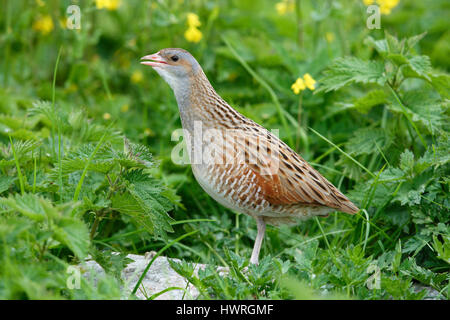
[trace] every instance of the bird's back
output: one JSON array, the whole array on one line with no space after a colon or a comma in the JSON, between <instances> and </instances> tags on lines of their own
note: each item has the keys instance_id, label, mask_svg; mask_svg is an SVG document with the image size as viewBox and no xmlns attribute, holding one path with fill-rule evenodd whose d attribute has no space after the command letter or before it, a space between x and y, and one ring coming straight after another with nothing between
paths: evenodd
<instances>
[{"instance_id":1,"label":"bird's back","mask_svg":"<svg viewBox=\"0 0 450 320\"><path fill-rule=\"evenodd\" d=\"M275 135L258 124L242 115L231 107L213 91L204 97L197 96L192 102L203 131L202 159L200 163L192 163L193 172L198 182L207 193L224 206L254 216L264 216L266 222L273 224L294 223L296 218L304 219L317 215L326 215L331 211L337 210L352 214L358 212L358 208L324 177Z\"/></svg>"}]
</instances>

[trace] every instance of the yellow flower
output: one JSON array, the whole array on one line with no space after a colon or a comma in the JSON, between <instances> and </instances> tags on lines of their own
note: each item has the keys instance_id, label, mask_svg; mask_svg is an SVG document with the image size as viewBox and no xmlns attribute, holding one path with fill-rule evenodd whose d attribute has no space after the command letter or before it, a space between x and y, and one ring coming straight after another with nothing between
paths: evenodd
<instances>
[{"instance_id":1,"label":"yellow flower","mask_svg":"<svg viewBox=\"0 0 450 320\"><path fill-rule=\"evenodd\" d=\"M187 15L187 19L188 29L186 30L184 35L187 41L196 43L200 41L202 38L202 33L198 28L201 24L201 23L197 14L193 13L188 13Z\"/></svg>"},{"instance_id":2,"label":"yellow flower","mask_svg":"<svg viewBox=\"0 0 450 320\"><path fill-rule=\"evenodd\" d=\"M201 24L201 23L197 14L193 13L188 13L187 16L187 23L189 27L193 27L195 28L200 26Z\"/></svg>"},{"instance_id":3,"label":"yellow flower","mask_svg":"<svg viewBox=\"0 0 450 320\"><path fill-rule=\"evenodd\" d=\"M154 134L154 132L149 128L145 128L144 133L145 136L153 136Z\"/></svg>"},{"instance_id":4,"label":"yellow flower","mask_svg":"<svg viewBox=\"0 0 450 320\"><path fill-rule=\"evenodd\" d=\"M128 111L129 109L129 105L128 104L124 104L121 108L121 110L120 108L121 112L125 112L124 113Z\"/></svg>"},{"instance_id":5,"label":"yellow flower","mask_svg":"<svg viewBox=\"0 0 450 320\"><path fill-rule=\"evenodd\" d=\"M143 79L143 73L139 70L137 70L133 72L131 76L131 80L132 82L138 84L136 83L140 83Z\"/></svg>"},{"instance_id":6,"label":"yellow flower","mask_svg":"<svg viewBox=\"0 0 450 320\"><path fill-rule=\"evenodd\" d=\"M103 115L103 119L106 120L110 120L111 118L111 114L109 113L104 113Z\"/></svg>"},{"instance_id":7,"label":"yellow flower","mask_svg":"<svg viewBox=\"0 0 450 320\"><path fill-rule=\"evenodd\" d=\"M198 29L195 27L189 27L186 31L184 35L187 41L196 43L200 41L202 38L202 32Z\"/></svg>"},{"instance_id":8,"label":"yellow flower","mask_svg":"<svg viewBox=\"0 0 450 320\"><path fill-rule=\"evenodd\" d=\"M102 9L104 8L108 10L117 10L121 3L121 0L95 0L97 9Z\"/></svg>"},{"instance_id":9,"label":"yellow flower","mask_svg":"<svg viewBox=\"0 0 450 320\"><path fill-rule=\"evenodd\" d=\"M307 88L311 90L314 90L316 81L313 79L309 73L303 74L303 78L298 77L294 84L292 84L291 88L295 94L299 94L299 93Z\"/></svg>"},{"instance_id":10,"label":"yellow flower","mask_svg":"<svg viewBox=\"0 0 450 320\"><path fill-rule=\"evenodd\" d=\"M34 22L32 28L35 30L40 32L45 35L49 33L53 30L54 26L53 21L50 15L44 15Z\"/></svg>"},{"instance_id":11,"label":"yellow flower","mask_svg":"<svg viewBox=\"0 0 450 320\"><path fill-rule=\"evenodd\" d=\"M275 6L276 10L279 15L283 15L294 10L295 5L293 1L291 0L284 0L281 2L279 2L275 4Z\"/></svg>"},{"instance_id":12,"label":"yellow flower","mask_svg":"<svg viewBox=\"0 0 450 320\"><path fill-rule=\"evenodd\" d=\"M366 6L374 4L375 2L379 5L380 11L381 14L388 15L391 13L392 9L396 7L399 4L400 0L363 0L363 2Z\"/></svg>"},{"instance_id":13,"label":"yellow flower","mask_svg":"<svg viewBox=\"0 0 450 320\"><path fill-rule=\"evenodd\" d=\"M381 14L385 14L386 15L390 14L392 9L398 5L399 1L400 0L377 0L377 2L380 6L380 10Z\"/></svg>"},{"instance_id":14,"label":"yellow flower","mask_svg":"<svg viewBox=\"0 0 450 320\"><path fill-rule=\"evenodd\" d=\"M306 87L310 89L310 90L314 90L315 89L315 85L316 81L313 79L309 73L306 73L303 77Z\"/></svg>"},{"instance_id":15,"label":"yellow flower","mask_svg":"<svg viewBox=\"0 0 450 320\"><path fill-rule=\"evenodd\" d=\"M326 32L325 37L328 43L330 43L334 41L335 39L335 34L332 32Z\"/></svg>"},{"instance_id":16,"label":"yellow flower","mask_svg":"<svg viewBox=\"0 0 450 320\"><path fill-rule=\"evenodd\" d=\"M295 94L299 94L301 90L302 91L306 89L306 87L304 81L302 78L299 78L295 81L296 82L292 84L291 88Z\"/></svg>"},{"instance_id":17,"label":"yellow flower","mask_svg":"<svg viewBox=\"0 0 450 320\"><path fill-rule=\"evenodd\" d=\"M70 93L72 92L76 92L78 90L78 86L76 84L72 83L68 86L70 87L67 87L66 92Z\"/></svg>"},{"instance_id":18,"label":"yellow flower","mask_svg":"<svg viewBox=\"0 0 450 320\"><path fill-rule=\"evenodd\" d=\"M287 11L288 7L286 2L280 2L276 3L275 7L279 15L284 15Z\"/></svg>"}]
</instances>

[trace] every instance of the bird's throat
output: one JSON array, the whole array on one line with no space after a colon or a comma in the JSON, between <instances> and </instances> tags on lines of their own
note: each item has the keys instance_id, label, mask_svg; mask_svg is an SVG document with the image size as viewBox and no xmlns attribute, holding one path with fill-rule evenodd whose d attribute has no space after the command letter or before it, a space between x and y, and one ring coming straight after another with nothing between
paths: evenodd
<instances>
[{"instance_id":1,"label":"bird's throat","mask_svg":"<svg viewBox=\"0 0 450 320\"><path fill-rule=\"evenodd\" d=\"M183 128L188 130L191 135L194 130L195 122L200 123L207 127L211 120L212 115L214 115L215 103L213 102L221 100L220 96L215 91L203 71L199 70L195 75L190 77L187 85L172 87L176 98L180 113L180 116Z\"/></svg>"}]
</instances>

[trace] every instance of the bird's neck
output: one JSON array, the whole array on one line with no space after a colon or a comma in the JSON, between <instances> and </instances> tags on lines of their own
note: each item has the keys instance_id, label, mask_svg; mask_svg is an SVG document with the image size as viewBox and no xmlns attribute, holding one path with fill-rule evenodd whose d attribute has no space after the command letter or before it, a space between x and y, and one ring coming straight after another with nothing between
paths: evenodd
<instances>
[{"instance_id":1,"label":"bird's neck","mask_svg":"<svg viewBox=\"0 0 450 320\"><path fill-rule=\"evenodd\" d=\"M200 69L195 75L190 77L188 86L180 86L174 89L175 96L179 107L181 121L184 129L188 130L192 135L196 122L201 124L203 128L213 128L217 129L230 127L228 123L234 118L230 115L238 112L227 104L216 92L210 83L203 71Z\"/></svg>"}]
</instances>

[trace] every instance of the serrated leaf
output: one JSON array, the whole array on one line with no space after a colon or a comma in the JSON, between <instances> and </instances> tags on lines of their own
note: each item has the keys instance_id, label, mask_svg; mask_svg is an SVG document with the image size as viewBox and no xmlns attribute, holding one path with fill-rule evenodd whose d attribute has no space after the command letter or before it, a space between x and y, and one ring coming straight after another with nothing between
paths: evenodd
<instances>
[{"instance_id":1,"label":"serrated leaf","mask_svg":"<svg viewBox=\"0 0 450 320\"><path fill-rule=\"evenodd\" d=\"M371 186L373 183L373 179L368 181L363 181L356 184L354 188L349 192L349 196L351 199L360 203L364 203L366 200L369 193L373 191L373 195L371 203L372 206L377 207L381 206L386 204L386 202L391 196L394 192L396 188L396 184L392 183L391 184L387 183L380 183L375 186L375 190L371 190Z\"/></svg>"},{"instance_id":2,"label":"serrated leaf","mask_svg":"<svg viewBox=\"0 0 450 320\"><path fill-rule=\"evenodd\" d=\"M433 246L436 251L437 255L437 257L441 259L447 263L450 264L450 235L448 236L442 236L442 238L444 242L442 244L439 240L437 236L433 235Z\"/></svg>"},{"instance_id":3,"label":"serrated leaf","mask_svg":"<svg viewBox=\"0 0 450 320\"><path fill-rule=\"evenodd\" d=\"M424 192L425 191L425 187L424 185L420 186L420 190L411 190L412 185L406 183L402 185L402 186L398 192L394 200L400 201L401 205L406 205L413 206L421 203L421 196Z\"/></svg>"},{"instance_id":4,"label":"serrated leaf","mask_svg":"<svg viewBox=\"0 0 450 320\"><path fill-rule=\"evenodd\" d=\"M404 40L400 41L386 30L385 31L385 37L388 47L390 53L401 53L404 45Z\"/></svg>"},{"instance_id":5,"label":"serrated leaf","mask_svg":"<svg viewBox=\"0 0 450 320\"><path fill-rule=\"evenodd\" d=\"M172 232L173 230L170 224L172 218L166 213L174 207L170 200L163 195L163 187L159 182L139 169L131 171L124 175L124 179L128 181L127 188L127 192L115 195L112 200L112 204L114 209L130 216L147 229L151 233L163 236L166 236L166 232Z\"/></svg>"},{"instance_id":6,"label":"serrated leaf","mask_svg":"<svg viewBox=\"0 0 450 320\"><path fill-rule=\"evenodd\" d=\"M151 234L155 233L153 221L150 218L145 210L137 200L128 192L120 194L117 194L112 197L112 208L120 213L125 214L129 216L133 219L136 224L144 228Z\"/></svg>"},{"instance_id":7,"label":"serrated leaf","mask_svg":"<svg viewBox=\"0 0 450 320\"><path fill-rule=\"evenodd\" d=\"M353 136L348 142L347 147L348 152L353 155L370 154L374 152L378 153L379 147L380 149L387 148L391 144L391 140L384 129L379 129L367 128L363 128L356 131Z\"/></svg>"},{"instance_id":8,"label":"serrated leaf","mask_svg":"<svg viewBox=\"0 0 450 320\"><path fill-rule=\"evenodd\" d=\"M421 90L411 90L403 94L403 103L407 106L406 111L409 114L412 121L423 126L432 133L440 131L444 121L443 113L446 108L448 108L448 102L437 100L436 97L431 96L429 91ZM398 113L403 112L401 106L396 102L386 105L392 111Z\"/></svg>"},{"instance_id":9,"label":"serrated leaf","mask_svg":"<svg viewBox=\"0 0 450 320\"><path fill-rule=\"evenodd\" d=\"M382 90L373 90L369 92L363 97L359 98L354 101L354 107L360 112L364 114L368 113L373 107L378 105L383 104L386 102L386 95L384 91Z\"/></svg>"},{"instance_id":10,"label":"serrated leaf","mask_svg":"<svg viewBox=\"0 0 450 320\"><path fill-rule=\"evenodd\" d=\"M51 102L47 101L37 101L33 103L33 106L28 112L30 116L42 115L51 123L56 123L57 121L57 116L52 108Z\"/></svg>"},{"instance_id":11,"label":"serrated leaf","mask_svg":"<svg viewBox=\"0 0 450 320\"><path fill-rule=\"evenodd\" d=\"M407 149L401 154L400 159L400 167L403 171L408 172L409 172L413 171L414 163L414 154L409 150Z\"/></svg>"},{"instance_id":12,"label":"serrated leaf","mask_svg":"<svg viewBox=\"0 0 450 320\"><path fill-rule=\"evenodd\" d=\"M391 60L393 62L398 66L406 64L410 63L409 62L409 61L404 55L396 53L391 53L387 55L387 58Z\"/></svg>"},{"instance_id":13,"label":"serrated leaf","mask_svg":"<svg viewBox=\"0 0 450 320\"><path fill-rule=\"evenodd\" d=\"M403 247L402 252L404 253L415 252L416 255L430 240L430 238L426 236L418 234L408 239Z\"/></svg>"},{"instance_id":14,"label":"serrated leaf","mask_svg":"<svg viewBox=\"0 0 450 320\"><path fill-rule=\"evenodd\" d=\"M61 217L57 223L52 226L54 233L54 238L60 242L68 247L79 259L84 259L87 255L90 242L89 239L89 234L87 226L82 221L75 218L69 217Z\"/></svg>"},{"instance_id":15,"label":"serrated leaf","mask_svg":"<svg viewBox=\"0 0 450 320\"><path fill-rule=\"evenodd\" d=\"M122 270L130 263L134 261L128 257L127 253L120 253L108 251L102 251L94 249L92 253L93 254L93 258L106 272L111 274L120 280Z\"/></svg>"},{"instance_id":16,"label":"serrated leaf","mask_svg":"<svg viewBox=\"0 0 450 320\"><path fill-rule=\"evenodd\" d=\"M382 172L379 177L379 182L390 182L402 180L405 174L402 170L398 168L394 168L390 167Z\"/></svg>"},{"instance_id":17,"label":"serrated leaf","mask_svg":"<svg viewBox=\"0 0 450 320\"><path fill-rule=\"evenodd\" d=\"M0 203L8 207L9 208L21 213L31 219L37 221L43 221L47 215L42 205L41 200L48 202L48 200L45 200L38 196L33 194L26 194L22 195L16 194L15 196L11 196L7 198L0 198Z\"/></svg>"},{"instance_id":18,"label":"serrated leaf","mask_svg":"<svg viewBox=\"0 0 450 320\"><path fill-rule=\"evenodd\" d=\"M429 56L421 55L419 56L414 56L408 59L408 64L409 68L414 72L410 74L404 69L403 68L403 73L405 77L417 76L420 77L424 78L430 81L431 80L428 74L431 70L431 64Z\"/></svg>"},{"instance_id":19,"label":"serrated leaf","mask_svg":"<svg viewBox=\"0 0 450 320\"><path fill-rule=\"evenodd\" d=\"M370 36L369 36L364 40L364 44L373 46L377 52L383 56L388 53L389 47L388 49L388 45L386 39L375 40L375 39Z\"/></svg>"},{"instance_id":20,"label":"serrated leaf","mask_svg":"<svg viewBox=\"0 0 450 320\"><path fill-rule=\"evenodd\" d=\"M424 32L418 35L413 36L407 39L406 44L406 53L411 49L426 36L427 32Z\"/></svg>"},{"instance_id":21,"label":"serrated leaf","mask_svg":"<svg viewBox=\"0 0 450 320\"><path fill-rule=\"evenodd\" d=\"M430 76L431 82L434 88L438 91L442 98L449 99L450 99L450 76L446 74L437 74L432 73Z\"/></svg>"},{"instance_id":22,"label":"serrated leaf","mask_svg":"<svg viewBox=\"0 0 450 320\"><path fill-rule=\"evenodd\" d=\"M323 91L327 92L338 89L350 83L370 83L382 85L386 82L386 77L384 71L384 64L377 61L364 61L354 57L337 58L328 69L324 72L325 76L320 81L321 85L317 90L317 92Z\"/></svg>"},{"instance_id":23,"label":"serrated leaf","mask_svg":"<svg viewBox=\"0 0 450 320\"><path fill-rule=\"evenodd\" d=\"M30 159L30 152L31 152L40 146L42 143L41 141L37 141L33 139L34 140L19 140L13 141L16 155L20 162L26 161L26 160ZM6 159L10 159L9 160L13 158L13 155L11 146L9 144L8 148L0 151L4 158L6 158L1 160L1 161L5 161L5 165L7 164Z\"/></svg>"},{"instance_id":24,"label":"serrated leaf","mask_svg":"<svg viewBox=\"0 0 450 320\"><path fill-rule=\"evenodd\" d=\"M1 193L9 189L10 187L14 182L17 178L15 177L7 176L4 175L0 176L0 193Z\"/></svg>"}]
</instances>

